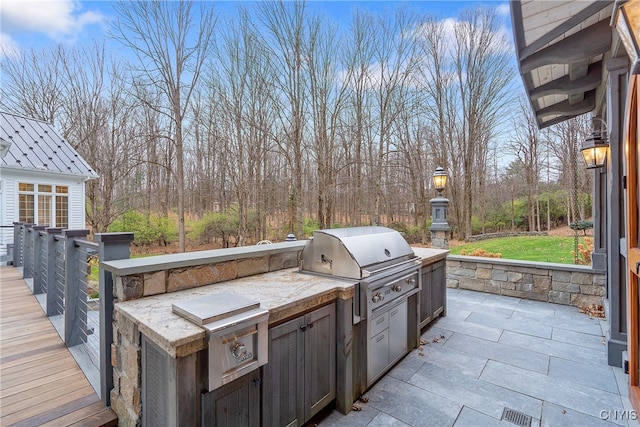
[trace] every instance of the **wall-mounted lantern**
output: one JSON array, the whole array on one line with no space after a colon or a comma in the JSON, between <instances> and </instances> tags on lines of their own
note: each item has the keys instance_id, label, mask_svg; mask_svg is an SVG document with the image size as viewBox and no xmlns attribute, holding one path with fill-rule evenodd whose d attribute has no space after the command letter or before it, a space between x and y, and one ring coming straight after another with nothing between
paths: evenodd
<instances>
[{"instance_id":1,"label":"wall-mounted lantern","mask_svg":"<svg viewBox=\"0 0 640 427\"><path fill-rule=\"evenodd\" d=\"M616 0L614 8L614 24L631 62L630 71L633 74L640 74L640 0Z\"/></svg>"},{"instance_id":2,"label":"wall-mounted lantern","mask_svg":"<svg viewBox=\"0 0 640 427\"><path fill-rule=\"evenodd\" d=\"M600 168L606 165L606 157L608 149L608 143L601 135L599 131L594 130L589 138L586 139L581 149L581 152L587 169Z\"/></svg>"}]
</instances>

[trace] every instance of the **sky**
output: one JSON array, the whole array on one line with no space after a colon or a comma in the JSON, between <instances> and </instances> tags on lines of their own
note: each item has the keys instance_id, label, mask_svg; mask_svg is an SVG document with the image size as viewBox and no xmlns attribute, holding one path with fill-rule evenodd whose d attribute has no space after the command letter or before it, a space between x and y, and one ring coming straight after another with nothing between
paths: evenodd
<instances>
[{"instance_id":1,"label":"sky","mask_svg":"<svg viewBox=\"0 0 640 427\"><path fill-rule=\"evenodd\" d=\"M0 4L0 40L1 52L15 53L25 50L52 47L59 43L70 45L82 44L103 39L107 33L114 16L111 1L45 0L3 0ZM505 31L511 40L511 32L508 2L504 0L473 1L451 0L447 1L431 0L422 1L412 0L406 2L409 7L436 15L444 19L455 17L459 10L469 6L483 4L495 7L504 18ZM309 1L308 5L311 9L324 13L337 22L347 23L354 7L380 12L399 3L392 1L357 1L338 0L334 1ZM219 1L214 4L223 20L226 13L230 13L235 9L236 1Z\"/></svg>"}]
</instances>

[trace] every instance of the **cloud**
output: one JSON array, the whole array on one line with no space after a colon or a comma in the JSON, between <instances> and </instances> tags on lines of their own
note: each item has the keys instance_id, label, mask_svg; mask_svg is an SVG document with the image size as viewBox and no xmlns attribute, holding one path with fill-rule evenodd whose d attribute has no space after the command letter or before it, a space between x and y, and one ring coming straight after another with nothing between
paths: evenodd
<instances>
[{"instance_id":1,"label":"cloud","mask_svg":"<svg viewBox=\"0 0 640 427\"><path fill-rule=\"evenodd\" d=\"M0 32L0 58L5 57L15 56L19 55L19 48L17 44L9 35Z\"/></svg>"},{"instance_id":2,"label":"cloud","mask_svg":"<svg viewBox=\"0 0 640 427\"><path fill-rule=\"evenodd\" d=\"M104 21L104 17L98 11L83 11L80 1L75 0L3 0L0 10L0 19L2 23L2 31L8 35L23 33L41 33L53 39L58 40L73 38L88 25L99 24Z\"/></svg>"},{"instance_id":3,"label":"cloud","mask_svg":"<svg viewBox=\"0 0 640 427\"><path fill-rule=\"evenodd\" d=\"M508 3L502 3L496 7L496 13L500 16L506 17L510 17L510 7Z\"/></svg>"}]
</instances>

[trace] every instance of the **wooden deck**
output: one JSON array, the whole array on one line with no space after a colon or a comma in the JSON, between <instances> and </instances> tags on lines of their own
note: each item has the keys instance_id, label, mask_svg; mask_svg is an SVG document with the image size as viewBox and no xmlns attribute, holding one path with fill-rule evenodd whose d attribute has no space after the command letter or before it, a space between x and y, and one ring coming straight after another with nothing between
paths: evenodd
<instances>
[{"instance_id":1,"label":"wooden deck","mask_svg":"<svg viewBox=\"0 0 640 427\"><path fill-rule=\"evenodd\" d=\"M113 411L105 407L57 333L21 276L17 268L0 267L0 426L117 426L117 417Z\"/></svg>"}]
</instances>

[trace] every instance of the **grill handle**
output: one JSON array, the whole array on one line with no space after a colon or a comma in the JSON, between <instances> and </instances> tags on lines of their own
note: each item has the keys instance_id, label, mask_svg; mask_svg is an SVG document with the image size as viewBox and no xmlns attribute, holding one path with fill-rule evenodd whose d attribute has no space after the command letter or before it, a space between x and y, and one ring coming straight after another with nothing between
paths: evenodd
<instances>
[{"instance_id":1,"label":"grill handle","mask_svg":"<svg viewBox=\"0 0 640 427\"><path fill-rule=\"evenodd\" d=\"M417 257L393 265L374 270L370 270L362 269L362 277L365 278L375 274L379 274L387 270L394 269L398 269L403 266L416 265L421 265L421 259Z\"/></svg>"}]
</instances>

